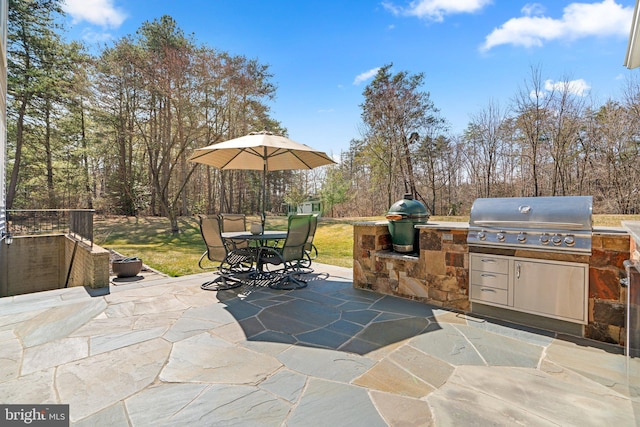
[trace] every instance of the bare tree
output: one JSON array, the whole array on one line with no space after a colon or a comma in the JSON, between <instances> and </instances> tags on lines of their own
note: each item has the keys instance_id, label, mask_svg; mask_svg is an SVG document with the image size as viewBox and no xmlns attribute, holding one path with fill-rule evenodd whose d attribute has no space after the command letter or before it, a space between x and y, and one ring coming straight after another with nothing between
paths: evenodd
<instances>
[{"instance_id":1,"label":"bare tree","mask_svg":"<svg viewBox=\"0 0 640 427\"><path fill-rule=\"evenodd\" d=\"M551 185L551 195L566 195L570 192L569 185L570 173L574 170L579 150L579 143L580 131L582 127L585 104L582 94L576 93L569 78L566 78L556 85L557 89L553 93L549 107L552 113L548 115L547 135L550 141L550 154L554 163Z\"/></svg>"},{"instance_id":2,"label":"bare tree","mask_svg":"<svg viewBox=\"0 0 640 427\"><path fill-rule=\"evenodd\" d=\"M480 178L479 192L478 197L490 197L493 195L492 190L492 185L496 179L497 170L505 138L505 134L503 128L505 121L505 113L500 107L498 101L491 101L486 107L479 112L473 115L465 133L465 141L468 147L469 156L474 156L470 161L473 166L473 173L472 180Z\"/></svg>"},{"instance_id":3,"label":"bare tree","mask_svg":"<svg viewBox=\"0 0 640 427\"><path fill-rule=\"evenodd\" d=\"M521 136L523 158L528 164L531 174L524 173L523 177L531 176L531 196L542 196L540 185L540 171L542 151L547 141L546 127L549 114L549 105L553 98L553 90L549 94L544 88L541 71L538 67L531 67L531 73L529 78L519 90L514 99L514 108L517 118L517 127Z\"/></svg>"}]
</instances>

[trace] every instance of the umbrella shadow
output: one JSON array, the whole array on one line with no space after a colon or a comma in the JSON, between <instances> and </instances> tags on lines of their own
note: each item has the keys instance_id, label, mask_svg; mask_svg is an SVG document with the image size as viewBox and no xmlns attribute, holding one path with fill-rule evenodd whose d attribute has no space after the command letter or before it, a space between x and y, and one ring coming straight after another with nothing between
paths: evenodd
<instances>
[{"instance_id":1,"label":"umbrella shadow","mask_svg":"<svg viewBox=\"0 0 640 427\"><path fill-rule=\"evenodd\" d=\"M351 281L331 276L326 273L311 273L303 276L308 284L306 288L288 291L274 290L267 286L245 285L232 289L218 292L218 298L228 312L232 314L242 328L247 340L273 342L343 351L362 355L440 328L434 317L434 307L418 302L353 288Z\"/></svg>"}]
</instances>

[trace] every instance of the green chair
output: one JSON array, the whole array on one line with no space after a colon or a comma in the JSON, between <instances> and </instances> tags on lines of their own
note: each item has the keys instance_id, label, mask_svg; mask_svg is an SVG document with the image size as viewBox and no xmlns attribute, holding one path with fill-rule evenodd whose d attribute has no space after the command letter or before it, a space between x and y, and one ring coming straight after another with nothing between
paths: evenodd
<instances>
[{"instance_id":1,"label":"green chair","mask_svg":"<svg viewBox=\"0 0 640 427\"><path fill-rule=\"evenodd\" d=\"M305 246L305 252L304 259L299 262L299 267L306 269L308 273L313 272L313 270L311 267L312 261L316 259L318 255L318 251L317 248L313 242L315 234L317 227L318 218L318 214L313 214L311 220L310 225L310 229L308 237Z\"/></svg>"},{"instance_id":2,"label":"green chair","mask_svg":"<svg viewBox=\"0 0 640 427\"><path fill-rule=\"evenodd\" d=\"M302 268L301 263L305 260L307 243L313 220L313 215L291 215L288 220L288 226L287 237L282 247L262 247L258 249L256 261L257 269L254 279L263 280L273 289L296 289L306 287L306 282L299 276L309 271ZM269 268L270 264L276 268Z\"/></svg>"}]
</instances>

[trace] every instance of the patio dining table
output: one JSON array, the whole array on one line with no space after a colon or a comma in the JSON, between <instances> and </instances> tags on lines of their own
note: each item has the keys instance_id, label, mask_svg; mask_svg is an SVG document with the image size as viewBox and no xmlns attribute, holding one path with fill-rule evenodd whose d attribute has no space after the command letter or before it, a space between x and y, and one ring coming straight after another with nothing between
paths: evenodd
<instances>
[{"instance_id":1,"label":"patio dining table","mask_svg":"<svg viewBox=\"0 0 640 427\"><path fill-rule=\"evenodd\" d=\"M265 245L269 241L274 241L285 240L287 237L287 231L279 231L269 230L258 234L254 234L248 231L230 232L223 232L222 235L223 239L227 239L237 241L242 241L257 242L261 246Z\"/></svg>"}]
</instances>

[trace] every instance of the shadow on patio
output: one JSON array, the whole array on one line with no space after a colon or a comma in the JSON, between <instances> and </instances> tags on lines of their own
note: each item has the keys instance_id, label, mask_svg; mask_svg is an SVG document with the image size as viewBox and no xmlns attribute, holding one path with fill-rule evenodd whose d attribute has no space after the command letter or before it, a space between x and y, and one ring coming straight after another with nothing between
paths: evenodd
<instances>
[{"instance_id":1,"label":"shadow on patio","mask_svg":"<svg viewBox=\"0 0 640 427\"><path fill-rule=\"evenodd\" d=\"M286 292L251 286L244 286L230 290L218 292L218 299L226 305L226 310L232 314L244 331L247 340L267 341L338 350L363 355L381 348L440 328L435 320L433 307L421 303L355 289L349 286L347 281L331 277L330 273L313 273L305 276L309 284L307 288Z\"/></svg>"}]
</instances>

